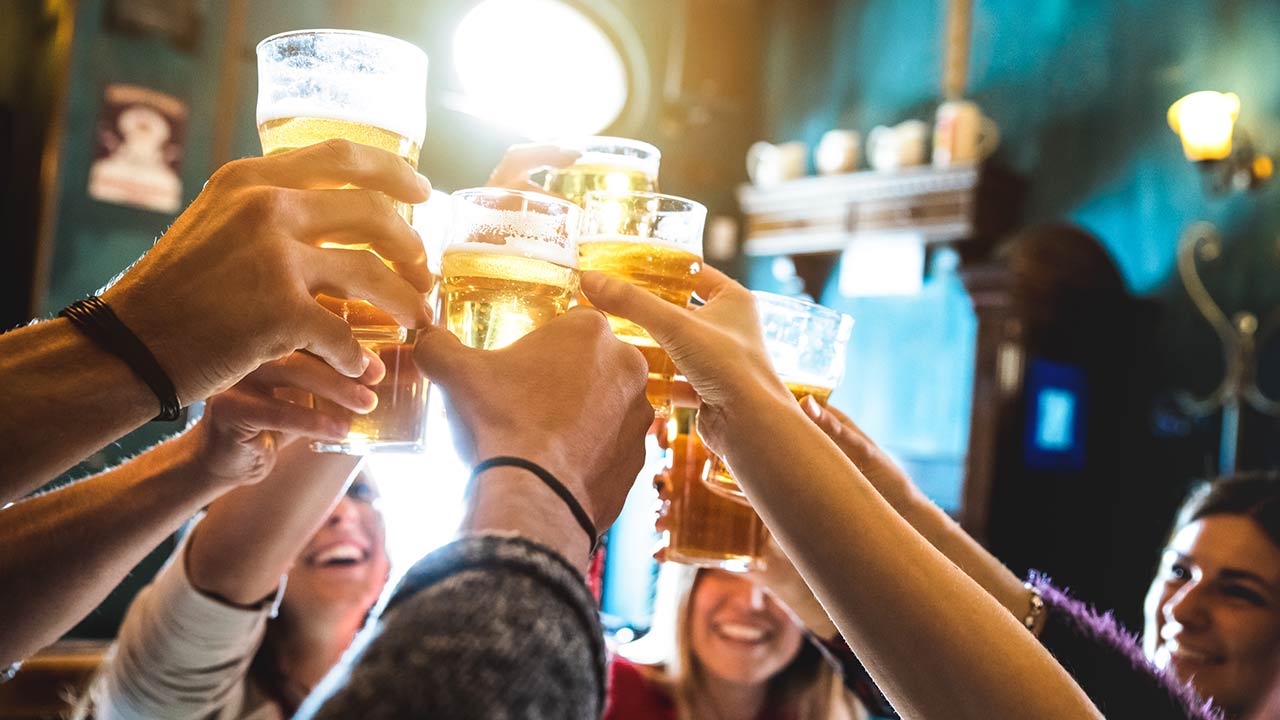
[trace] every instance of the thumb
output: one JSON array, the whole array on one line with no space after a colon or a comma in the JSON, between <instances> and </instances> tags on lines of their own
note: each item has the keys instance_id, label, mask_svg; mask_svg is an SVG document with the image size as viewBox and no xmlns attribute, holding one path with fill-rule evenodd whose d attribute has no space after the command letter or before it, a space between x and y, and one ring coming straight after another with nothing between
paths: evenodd
<instances>
[{"instance_id":1,"label":"thumb","mask_svg":"<svg viewBox=\"0 0 1280 720\"><path fill-rule=\"evenodd\" d=\"M432 324L420 331L414 350L414 359L419 371L428 378L437 383L446 383L457 373L460 368L471 361L471 353L480 352L464 346L454 334L445 328Z\"/></svg>"},{"instance_id":2,"label":"thumb","mask_svg":"<svg viewBox=\"0 0 1280 720\"><path fill-rule=\"evenodd\" d=\"M608 313L634 322L646 330L665 349L682 344L678 341L687 330L690 320L690 312L625 281L598 272L590 271L583 274L581 280L581 289L592 305Z\"/></svg>"}]
</instances>

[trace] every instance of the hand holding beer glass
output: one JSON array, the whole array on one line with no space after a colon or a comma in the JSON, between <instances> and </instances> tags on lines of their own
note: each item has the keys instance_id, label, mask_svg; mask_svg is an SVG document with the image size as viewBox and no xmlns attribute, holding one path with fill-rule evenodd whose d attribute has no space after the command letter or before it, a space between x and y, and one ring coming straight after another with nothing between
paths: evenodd
<instances>
[{"instance_id":1,"label":"hand holding beer glass","mask_svg":"<svg viewBox=\"0 0 1280 720\"><path fill-rule=\"evenodd\" d=\"M627 282L683 309L691 298L696 277L702 266L702 239L707 209L700 204L683 198L647 192L602 190L587 193L579 249L580 264L583 271L597 271ZM671 385L677 372L674 363L647 331L632 321L613 315L607 317L617 338L637 347L649 363L648 397L657 414L665 418L671 411Z\"/></svg>"},{"instance_id":2,"label":"hand holding beer glass","mask_svg":"<svg viewBox=\"0 0 1280 720\"><path fill-rule=\"evenodd\" d=\"M488 350L505 347L565 312L579 291L578 229L581 209L567 201L538 193L492 188L476 188L452 193L453 217L441 262L441 313L446 327L469 347Z\"/></svg>"},{"instance_id":3,"label":"hand holding beer glass","mask_svg":"<svg viewBox=\"0 0 1280 720\"><path fill-rule=\"evenodd\" d=\"M854 320L850 316L808 301L760 291L753 291L766 351L775 371L798 402L808 395L824 407L842 379L846 364L846 351ZM704 479L713 490L745 502L745 498L726 463L713 455L707 466Z\"/></svg>"},{"instance_id":4,"label":"hand holding beer glass","mask_svg":"<svg viewBox=\"0 0 1280 720\"><path fill-rule=\"evenodd\" d=\"M392 152L416 169L425 130L425 98L427 58L415 45L390 37L362 32L331 30L311 30L283 33L264 40L257 47L259 83L257 122L264 155L272 155L333 139L344 139ZM351 431L343 442L313 442L313 449L332 452L359 453L388 450L420 452L424 446L427 386L412 364L413 331L399 325L391 316L366 302L319 295L320 304L349 322L357 341L380 356L387 369L386 377L374 389L379 399L375 410L365 415L353 413L317 397L316 408L350 417ZM373 252L369 245L339 235L321 245ZM391 265L425 265L425 250L420 257L383 259ZM395 201L395 207L406 223L411 221L412 206Z\"/></svg>"},{"instance_id":5,"label":"hand holding beer glass","mask_svg":"<svg viewBox=\"0 0 1280 720\"><path fill-rule=\"evenodd\" d=\"M661 155L658 149L650 144L626 138L604 137L589 137L557 142L560 148L578 153L576 161L570 166L548 169L543 185L547 191L565 198L580 206L585 206L587 194L594 191L606 191L617 195L633 191L657 191Z\"/></svg>"}]
</instances>

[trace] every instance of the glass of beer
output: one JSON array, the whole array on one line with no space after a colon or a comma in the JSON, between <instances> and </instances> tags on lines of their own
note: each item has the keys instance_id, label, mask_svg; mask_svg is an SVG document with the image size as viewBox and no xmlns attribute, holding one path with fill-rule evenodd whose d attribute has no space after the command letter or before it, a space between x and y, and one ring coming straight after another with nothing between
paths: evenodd
<instances>
[{"instance_id":1,"label":"glass of beer","mask_svg":"<svg viewBox=\"0 0 1280 720\"><path fill-rule=\"evenodd\" d=\"M808 301L760 291L753 290L767 353L775 371L798 401L808 395L824 406L843 377L846 364L846 352L854 321L850 316ZM745 502L745 498L725 462L713 455L707 465L703 478L709 487L720 493Z\"/></svg>"},{"instance_id":2,"label":"glass of beer","mask_svg":"<svg viewBox=\"0 0 1280 720\"><path fill-rule=\"evenodd\" d=\"M566 198L580 206L585 205L585 196L592 191L623 193L630 191L656 191L660 160L660 151L653 145L632 139L599 136L559 141L555 144L563 148L576 151L581 154L572 166L548 170L543 186L550 192Z\"/></svg>"},{"instance_id":3,"label":"glass of beer","mask_svg":"<svg viewBox=\"0 0 1280 720\"><path fill-rule=\"evenodd\" d=\"M701 480L704 465L710 456L696 432L696 408L676 407L667 422L670 461L669 472L666 559L680 563L739 571L759 569L764 565L761 557L768 533L761 519L749 505L715 492Z\"/></svg>"},{"instance_id":4,"label":"glass of beer","mask_svg":"<svg viewBox=\"0 0 1280 720\"><path fill-rule=\"evenodd\" d=\"M580 266L583 271L597 271L624 280L682 308L690 301L696 276L702 265L702 240L707 208L698 203L684 198L648 192L603 190L586 193L579 249ZM671 410L670 385L676 375L675 364L645 330L629 320L608 314L612 331L620 339L639 348L649 364L648 398L659 417L667 417Z\"/></svg>"},{"instance_id":5,"label":"glass of beer","mask_svg":"<svg viewBox=\"0 0 1280 720\"><path fill-rule=\"evenodd\" d=\"M257 123L264 156L279 153L340 137L395 153L416 169L425 131L427 56L412 44L388 36L345 30L305 30L277 34L257 45L259 91L257 103ZM413 331L402 327L388 314L365 302L319 295L320 304L349 322L356 340L380 355L387 367L386 378L373 388L379 399L376 409L367 415L355 414L329 401L315 399L316 407L349 419L352 429L344 442L313 442L315 450L361 454L373 451L423 451L425 439L427 385L412 362ZM411 205L397 203L397 209L408 223L412 221ZM372 251L367 245L329 245Z\"/></svg>"},{"instance_id":6,"label":"glass of beer","mask_svg":"<svg viewBox=\"0 0 1280 720\"><path fill-rule=\"evenodd\" d=\"M453 218L441 260L441 314L446 327L470 347L488 350L504 347L567 311L579 290L577 239L581 209L572 203L543 194L493 188L475 188L452 193Z\"/></svg>"}]
</instances>

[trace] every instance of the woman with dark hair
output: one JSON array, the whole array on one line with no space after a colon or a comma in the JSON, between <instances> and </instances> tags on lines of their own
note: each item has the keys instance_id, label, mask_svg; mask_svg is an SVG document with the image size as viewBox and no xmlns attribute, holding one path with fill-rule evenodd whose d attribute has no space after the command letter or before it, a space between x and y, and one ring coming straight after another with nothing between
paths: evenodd
<instances>
[{"instance_id":1,"label":"woman with dark hair","mask_svg":"<svg viewBox=\"0 0 1280 720\"><path fill-rule=\"evenodd\" d=\"M388 579L390 569L381 517L374 505L376 492L370 478L359 471L360 457L311 453L304 439L279 433L263 433L262 441L281 447L275 466L263 481L236 489L213 502L180 543L169 562L132 603L108 658L81 704L80 716L90 712L96 718L191 718L274 720L291 716L313 688L337 662L365 622ZM296 353L284 371L309 375L333 389L326 396L358 412L366 412L375 404L315 357ZM210 399L204 415L215 418L242 400L235 389ZM384 371L382 362L371 361L367 382L374 383Z\"/></svg>"},{"instance_id":2,"label":"woman with dark hair","mask_svg":"<svg viewBox=\"0 0 1280 720\"><path fill-rule=\"evenodd\" d=\"M1194 488L1181 507L1146 598L1143 646L1146 656L1159 668L1169 671L1220 708L1228 720L1259 720L1276 716L1265 707L1270 695L1280 692L1280 471L1231 475Z\"/></svg>"}]
</instances>

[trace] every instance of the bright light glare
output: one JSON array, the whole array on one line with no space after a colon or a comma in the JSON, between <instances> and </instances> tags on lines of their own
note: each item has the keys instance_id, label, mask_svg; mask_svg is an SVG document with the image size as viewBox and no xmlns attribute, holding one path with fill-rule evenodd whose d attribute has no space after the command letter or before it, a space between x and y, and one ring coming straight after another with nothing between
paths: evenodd
<instances>
[{"instance_id":1,"label":"bright light glare","mask_svg":"<svg viewBox=\"0 0 1280 720\"><path fill-rule=\"evenodd\" d=\"M458 458L454 450L439 391L433 388L429 396L428 442L426 452L420 455L398 454L373 454L367 461L367 468L376 479L381 497L378 505L386 526L388 552L392 566L391 587L421 557L451 541L455 536L464 512L464 494L470 468Z\"/></svg>"},{"instance_id":2,"label":"bright light glare","mask_svg":"<svg viewBox=\"0 0 1280 720\"><path fill-rule=\"evenodd\" d=\"M463 18L454 34L454 59L468 112L518 131L532 139L598 134L620 115L627 97L627 73L615 45L591 20L559 0L484 0Z\"/></svg>"}]
</instances>

